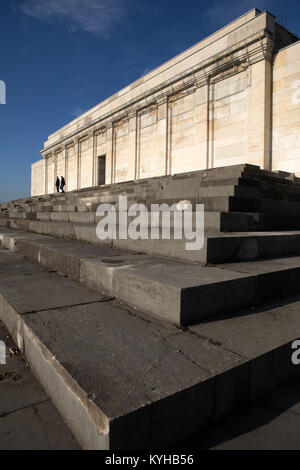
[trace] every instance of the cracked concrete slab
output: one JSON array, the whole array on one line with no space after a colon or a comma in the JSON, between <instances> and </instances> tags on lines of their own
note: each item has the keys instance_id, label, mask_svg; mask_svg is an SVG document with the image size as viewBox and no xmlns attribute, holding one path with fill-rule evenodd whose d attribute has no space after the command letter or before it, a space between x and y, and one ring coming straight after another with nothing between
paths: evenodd
<instances>
[{"instance_id":1,"label":"cracked concrete slab","mask_svg":"<svg viewBox=\"0 0 300 470\"><path fill-rule=\"evenodd\" d=\"M94 401L109 418L116 418L183 389L208 378L209 374L198 364L180 354L178 350L168 341L168 337L176 332L176 328L168 325L154 325L130 314L113 303L103 304L96 303L89 305L39 313L25 317L26 324L60 362L70 374L88 394L94 395Z\"/></svg>"},{"instance_id":2,"label":"cracked concrete slab","mask_svg":"<svg viewBox=\"0 0 300 470\"><path fill-rule=\"evenodd\" d=\"M80 448L70 432L66 432L66 426L63 422L61 417L49 399L48 401L29 406L11 413L3 417L0 416L0 450L79 450Z\"/></svg>"},{"instance_id":3,"label":"cracked concrete slab","mask_svg":"<svg viewBox=\"0 0 300 470\"><path fill-rule=\"evenodd\" d=\"M104 296L99 293L65 278L55 273L42 272L28 276L24 275L19 275L12 278L0 278L0 305L3 309L3 302L7 302L20 313L26 313L35 312L52 308L59 308L67 306L89 303L103 300Z\"/></svg>"},{"instance_id":4,"label":"cracked concrete slab","mask_svg":"<svg viewBox=\"0 0 300 470\"><path fill-rule=\"evenodd\" d=\"M300 338L300 324L299 320L300 300L299 296L290 299L286 304L274 303L273 306L268 306L256 309L242 311L239 316L228 319L222 319L217 321L204 323L190 327L191 331L218 343L223 347L233 351L245 357L250 358L267 351L271 351L279 345L287 343L295 339ZM228 334L228 327L230 324L230 334Z\"/></svg>"},{"instance_id":5,"label":"cracked concrete slab","mask_svg":"<svg viewBox=\"0 0 300 470\"><path fill-rule=\"evenodd\" d=\"M73 450L80 448L77 442L52 403L49 397L33 375L24 358L16 348L2 322L0 322L0 339L6 343L7 358L6 365L0 364L0 450L7 450L53 450L66 449Z\"/></svg>"}]
</instances>

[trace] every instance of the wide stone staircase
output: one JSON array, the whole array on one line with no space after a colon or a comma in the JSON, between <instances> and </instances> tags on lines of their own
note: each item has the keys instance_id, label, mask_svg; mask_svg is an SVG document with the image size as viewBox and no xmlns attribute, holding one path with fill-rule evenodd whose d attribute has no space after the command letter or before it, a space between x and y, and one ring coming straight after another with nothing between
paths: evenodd
<instances>
[{"instance_id":1,"label":"wide stone staircase","mask_svg":"<svg viewBox=\"0 0 300 470\"><path fill-rule=\"evenodd\" d=\"M300 338L300 179L289 173L265 171L247 164L85 189L68 193L48 195L14 201L0 206L0 315L34 371L84 448L108 448L115 449L168 447L177 445L297 374L300 369L291 362L293 340ZM111 203L118 217L120 195L127 196L129 204L176 204L182 201L204 205L204 247L196 251L186 251L186 240L148 239L100 240L96 233L98 204Z\"/></svg>"}]
</instances>

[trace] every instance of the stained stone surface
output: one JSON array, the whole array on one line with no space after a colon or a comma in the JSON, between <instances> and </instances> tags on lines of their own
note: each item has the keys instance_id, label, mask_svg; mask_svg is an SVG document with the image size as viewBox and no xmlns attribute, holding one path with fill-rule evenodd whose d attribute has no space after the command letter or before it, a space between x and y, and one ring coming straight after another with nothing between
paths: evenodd
<instances>
[{"instance_id":1,"label":"stained stone surface","mask_svg":"<svg viewBox=\"0 0 300 470\"><path fill-rule=\"evenodd\" d=\"M6 342L7 356L7 365L0 365L0 450L75 450L80 448L72 434L46 393L32 373L19 351L15 346L2 322L0 320L0 340Z\"/></svg>"}]
</instances>

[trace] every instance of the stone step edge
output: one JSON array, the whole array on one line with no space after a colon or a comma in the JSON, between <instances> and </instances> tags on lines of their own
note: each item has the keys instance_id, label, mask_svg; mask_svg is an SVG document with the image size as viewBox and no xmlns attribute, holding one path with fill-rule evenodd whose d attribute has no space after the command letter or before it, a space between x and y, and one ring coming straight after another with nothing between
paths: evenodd
<instances>
[{"instance_id":1,"label":"stone step edge","mask_svg":"<svg viewBox=\"0 0 300 470\"><path fill-rule=\"evenodd\" d=\"M300 186L299 178L292 175L294 179L290 180L291 174L284 175L274 172L265 172L257 166L249 164L244 164L240 165L234 165L227 167L216 168L205 170L201 170L179 174L155 177L149 179L155 181L170 179L176 181L176 179L189 178L198 174L205 174L209 175L217 172L223 173L225 168L229 168L231 172L238 168L237 175L242 177L247 175L257 177L264 181L264 180L268 181L272 180L291 185ZM40 195L11 201L15 204L19 204L23 202L29 203L34 201L45 200L61 197L65 197L65 196L54 193L47 195ZM133 186L137 184L146 185L148 184L148 180L140 180L136 182L132 181L105 185L104 189L108 190L111 188L115 188L118 192L123 185L131 185ZM98 191L101 187L92 187L71 191L64 194L74 195L76 194L81 195L91 191ZM3 207L7 205L4 203ZM227 174L226 170L224 174Z\"/></svg>"},{"instance_id":2,"label":"stone step edge","mask_svg":"<svg viewBox=\"0 0 300 470\"><path fill-rule=\"evenodd\" d=\"M211 212L220 213L255 214L259 214L271 216L299 216L300 208L300 201L281 201L290 206L285 208L281 206L281 213L276 206L276 200L263 200L244 198L239 198L232 196L216 196L212 197L201 198L197 201L189 200L192 205L192 211L194 212L197 204L202 204L206 213ZM59 220L59 217L68 221L73 217L78 217L90 214L95 214L97 209L103 202L74 205L57 205L57 207L44 207L27 210L10 210L6 212L0 212L0 218L39 220ZM159 205L166 204L170 206L178 204L178 200L167 200L158 202L154 201L147 202L143 201L128 201L128 208L133 204L140 204L145 206L149 212L152 205ZM109 203L118 214L119 207L117 202ZM268 206L269 201L271 202L271 206Z\"/></svg>"},{"instance_id":3,"label":"stone step edge","mask_svg":"<svg viewBox=\"0 0 300 470\"><path fill-rule=\"evenodd\" d=\"M300 231L256 232L233 232L205 233L204 248L198 253L185 251L185 240L171 240L172 243L176 242L175 248L171 250L171 245L168 240L162 241L168 243L160 247L162 240L157 240L155 244L148 245L149 240L143 240L135 241L127 240L121 241L117 240L107 241L102 241L97 238L95 233L92 238L91 233L80 236L81 230L95 231L95 225L91 224L76 222L70 223L59 221L31 221L17 220L12 227L9 221L0 219L0 226L26 233L31 233L44 236L54 237L59 240L70 240L88 243L94 246L109 246L116 249L125 249L129 251L136 251L155 256L162 256L187 261L218 264L228 262L243 261L257 259L269 259L277 256L296 255L300 255L299 245ZM49 232L49 230L38 230L40 224L49 228L48 224L55 229L61 229L62 233L58 234L56 230ZM263 253L266 248L268 251L268 255ZM282 248L277 244L282 244ZM169 251L165 250L169 247Z\"/></svg>"},{"instance_id":4,"label":"stone step edge","mask_svg":"<svg viewBox=\"0 0 300 470\"><path fill-rule=\"evenodd\" d=\"M189 202L193 205L193 210L195 210L195 204L204 204L204 206L213 207L214 205L217 209L209 209L209 211L250 212L247 208L243 210L243 206L254 207L253 212L260 212L275 213L279 212L275 210L278 203L282 206L292 206L287 213L292 214L299 215L300 201L288 200L282 200L259 198L252 198L232 196L206 196L208 197L189 198ZM42 205L39 207L23 207L19 209L11 209L0 212L0 215L6 216L17 214L37 213L35 214L78 213L95 212L99 205L103 203L110 203L113 207L118 208L118 201L103 200L89 203L60 204L46 205ZM146 206L149 210L152 204L166 204L171 205L179 203L178 198L174 199L167 199L157 201L153 199L146 201L144 199L138 200L129 200L127 205L136 204L141 204ZM234 207L239 207L238 211Z\"/></svg>"},{"instance_id":5,"label":"stone step edge","mask_svg":"<svg viewBox=\"0 0 300 470\"><path fill-rule=\"evenodd\" d=\"M240 273L237 277L233 276L239 273L238 268L227 273L227 280L222 277L224 268L213 268L212 281L206 284L177 284L174 280L166 283L161 280L151 279L145 274L131 272L123 272L123 268L130 269L130 255L124 264L116 264L102 255L100 260L98 254L87 256L79 253L75 255L69 251L51 244L48 247L50 237L33 239L22 235L11 235L5 234L0 237L4 246L21 254L49 269L59 272L78 282L82 282L86 286L114 297L153 316L180 326L187 326L208 320L213 320L222 316L226 317L236 314L244 308L266 304L275 299L285 298L300 291L291 282L291 277L300 276L300 266L282 266L282 269L257 273ZM278 276L281 280L281 289L276 288L275 293L270 294L270 285L273 279L278 283ZM211 290L221 292L220 303L216 296L212 306L212 295ZM183 261L177 261L178 268L184 268L189 265ZM198 312L196 305L206 299ZM136 288L140 289L140 297L133 292ZM149 255L141 255L147 261ZM158 258L160 262L164 264L164 258ZM168 273L168 264L166 259L166 267ZM268 289L264 292L265 283ZM126 283L130 284L125 288Z\"/></svg>"}]
</instances>

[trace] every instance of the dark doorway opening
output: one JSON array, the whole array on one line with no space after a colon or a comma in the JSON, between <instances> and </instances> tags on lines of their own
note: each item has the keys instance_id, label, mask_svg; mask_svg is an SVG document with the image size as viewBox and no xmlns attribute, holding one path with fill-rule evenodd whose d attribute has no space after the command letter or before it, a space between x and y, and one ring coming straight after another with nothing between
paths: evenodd
<instances>
[{"instance_id":1,"label":"dark doorway opening","mask_svg":"<svg viewBox=\"0 0 300 470\"><path fill-rule=\"evenodd\" d=\"M105 184L106 174L106 156L104 155L98 157L98 185L103 185Z\"/></svg>"}]
</instances>

